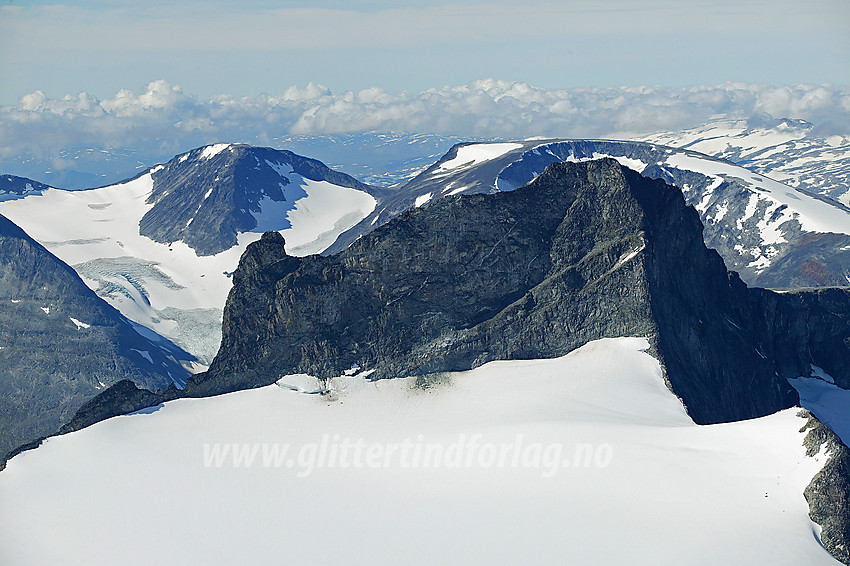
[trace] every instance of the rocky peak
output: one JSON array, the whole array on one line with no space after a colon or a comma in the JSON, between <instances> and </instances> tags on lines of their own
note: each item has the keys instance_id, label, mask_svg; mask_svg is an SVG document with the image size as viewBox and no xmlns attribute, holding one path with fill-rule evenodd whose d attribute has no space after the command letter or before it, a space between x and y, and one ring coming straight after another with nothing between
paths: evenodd
<instances>
[{"instance_id":1,"label":"rocky peak","mask_svg":"<svg viewBox=\"0 0 850 566\"><path fill-rule=\"evenodd\" d=\"M331 170L319 161L296 155L292 152L237 144L217 144L196 149L178 156L152 171L154 186L147 203L154 204L140 222L140 233L159 242L168 243L183 241L201 255L213 255L236 245L238 234L254 230L258 226L257 217L266 203L292 202L305 194L299 183L299 178L328 182L339 186L371 191L369 187L344 174ZM278 229L288 228L286 217L282 213Z\"/></svg>"},{"instance_id":2,"label":"rocky peak","mask_svg":"<svg viewBox=\"0 0 850 566\"><path fill-rule=\"evenodd\" d=\"M596 338L645 335L663 366L670 388L684 401L692 418L701 423L723 422L765 415L793 405L799 400L786 378L808 375L812 362L834 377L839 385L850 386L850 326L850 292L840 289L781 294L748 287L725 267L718 253L704 246L700 218L675 187L642 176L611 159L577 163L555 163L529 185L509 192L451 196L406 212L334 256L287 257L280 235L268 234L244 254L224 311L222 345L208 372L192 377L184 395L205 396L274 383L283 374L308 373L321 377L335 376L354 366L371 370L374 379L469 369L492 360L558 357Z\"/></svg>"},{"instance_id":3,"label":"rocky peak","mask_svg":"<svg viewBox=\"0 0 850 566\"><path fill-rule=\"evenodd\" d=\"M276 279L284 275L284 270L293 271L299 262L297 258L288 256L285 250L285 239L279 232L269 231L264 233L258 241L251 243L241 257L237 268L233 275L233 280L235 285L247 284L248 280L254 281Z\"/></svg>"}]
</instances>

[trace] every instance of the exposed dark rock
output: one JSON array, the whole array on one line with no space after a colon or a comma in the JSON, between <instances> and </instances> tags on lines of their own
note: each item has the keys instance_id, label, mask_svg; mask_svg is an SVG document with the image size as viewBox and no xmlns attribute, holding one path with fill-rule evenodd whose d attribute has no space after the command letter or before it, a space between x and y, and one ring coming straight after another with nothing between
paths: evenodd
<instances>
[{"instance_id":1,"label":"exposed dark rock","mask_svg":"<svg viewBox=\"0 0 850 566\"><path fill-rule=\"evenodd\" d=\"M809 505L809 517L821 527L820 540L829 553L844 564L850 564L850 451L837 435L807 411L802 411L801 416L808 418L808 422L800 431L808 431L804 441L809 456L813 456L823 451L828 455L828 460L804 491L804 495Z\"/></svg>"},{"instance_id":2,"label":"exposed dark rock","mask_svg":"<svg viewBox=\"0 0 850 566\"><path fill-rule=\"evenodd\" d=\"M359 237L413 206L417 198L427 194L434 200L461 189L463 194L490 193L524 186L555 161L592 159L604 154L646 164L641 173L645 177L663 180L684 190L685 203L697 207L704 225L703 238L709 248L717 250L730 270L736 271L749 286L780 289L821 286L845 286L850 280L850 237L846 234L826 234L804 231L796 219L785 222L778 228L783 238L764 238L759 224L783 211L773 200L762 198L761 190L753 185L752 173L729 162L688 150L641 142L602 140L528 140L515 142L518 148L471 166L442 170L441 165L455 157L464 144L457 144L439 161L400 187L357 225L341 235L324 253L330 255L344 249ZM691 170L670 164L667 160L677 157L697 158L708 170L729 172L720 175ZM845 210L850 223L850 209L833 200L789 187L784 198L791 202L805 194L826 202L825 206Z\"/></svg>"},{"instance_id":3,"label":"exposed dark rock","mask_svg":"<svg viewBox=\"0 0 850 566\"><path fill-rule=\"evenodd\" d=\"M0 215L0 455L4 455L15 447L53 433L71 418L80 406L103 390L121 379L131 379L144 388L161 389L176 380L183 383L189 374L180 363L193 358L166 340L154 342L138 334L130 323L86 286L74 271L25 234L23 230Z\"/></svg>"},{"instance_id":4,"label":"exposed dark rock","mask_svg":"<svg viewBox=\"0 0 850 566\"><path fill-rule=\"evenodd\" d=\"M217 153L200 148L176 157L153 172L154 188L148 202L154 205L140 221L140 233L158 242L167 243L183 241L200 255L213 255L237 244L237 234L253 230L258 224L252 213L260 212L260 202L267 198L279 203L288 200L285 193L296 189L288 188L293 173L314 181L327 181L336 185L370 192L374 190L347 175L330 169L319 161L303 157L288 151L233 144Z\"/></svg>"},{"instance_id":5,"label":"exposed dark rock","mask_svg":"<svg viewBox=\"0 0 850 566\"><path fill-rule=\"evenodd\" d=\"M133 413L180 397L180 391L173 386L155 393L143 388L139 388L134 382L125 379L120 381L86 403L77 411L73 418L59 429L59 434L64 434L81 429L111 417Z\"/></svg>"},{"instance_id":6,"label":"exposed dark rock","mask_svg":"<svg viewBox=\"0 0 850 566\"><path fill-rule=\"evenodd\" d=\"M702 424L762 416L797 403L797 395L784 378L808 374L810 363L818 363L844 384L850 384L846 318L850 305L846 290L783 294L748 289L734 273L728 273L719 255L703 245L701 220L673 186L635 174L609 159L585 164L557 163L521 191L447 197L425 207L405 212L395 220L365 236L336 256L288 259L281 243L271 236L246 250L225 311L222 348L207 373L194 377L187 386L188 395L209 395L272 383L283 374L304 372L327 378L355 365L375 370L374 379L468 369L492 360L559 356L596 338L630 335L646 335L664 365L672 390L684 400L692 417Z\"/></svg>"},{"instance_id":7,"label":"exposed dark rock","mask_svg":"<svg viewBox=\"0 0 850 566\"><path fill-rule=\"evenodd\" d=\"M0 201L21 198L33 194L39 194L50 187L42 183L26 178L13 175L4 174L0 176Z\"/></svg>"}]
</instances>

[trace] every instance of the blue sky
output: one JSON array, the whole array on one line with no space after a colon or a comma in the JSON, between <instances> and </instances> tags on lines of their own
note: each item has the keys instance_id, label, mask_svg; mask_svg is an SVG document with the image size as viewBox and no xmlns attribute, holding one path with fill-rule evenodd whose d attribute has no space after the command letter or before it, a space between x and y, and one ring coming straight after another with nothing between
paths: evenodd
<instances>
[{"instance_id":1,"label":"blue sky","mask_svg":"<svg viewBox=\"0 0 850 566\"><path fill-rule=\"evenodd\" d=\"M42 178L45 170L62 171L80 167L79 150L153 164L200 145L224 141L276 146L288 136L369 132L430 133L461 138L586 137L623 137L695 127L720 118L745 119L764 125L781 118L807 119L818 134L850 135L850 0L631 0L359 1L173 0L95 0L84 2L0 0L0 171ZM100 161L91 172L102 174Z\"/></svg>"},{"instance_id":2,"label":"blue sky","mask_svg":"<svg viewBox=\"0 0 850 566\"><path fill-rule=\"evenodd\" d=\"M492 2L340 1L297 2L245 1L132 2L103 0L90 2L0 1L0 105L12 104L37 89L54 98L83 91L104 99L123 89L139 91L152 81L163 79L196 96L278 94L290 86L317 82L336 92L378 87L392 93L414 92L486 78L520 81L544 88L717 84L729 81L774 84L850 84L850 3L846 0L631 0Z\"/></svg>"}]
</instances>

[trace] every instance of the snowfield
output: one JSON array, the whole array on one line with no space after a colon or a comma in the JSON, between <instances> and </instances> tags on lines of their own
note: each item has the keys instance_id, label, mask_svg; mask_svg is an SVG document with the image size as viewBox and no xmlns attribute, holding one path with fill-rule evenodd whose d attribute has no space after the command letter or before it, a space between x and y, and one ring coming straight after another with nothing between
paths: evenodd
<instances>
[{"instance_id":1,"label":"snowfield","mask_svg":"<svg viewBox=\"0 0 850 566\"><path fill-rule=\"evenodd\" d=\"M495 159L513 150L521 148L523 144L515 143L487 143L483 144L472 144L459 147L454 158L440 164L439 170L443 171L447 171L463 167L470 167L486 161Z\"/></svg>"},{"instance_id":2,"label":"snowfield","mask_svg":"<svg viewBox=\"0 0 850 566\"><path fill-rule=\"evenodd\" d=\"M766 177L737 166L698 157L683 153L674 153L667 158L666 165L700 172L716 179L721 179L725 176L732 176L746 181L751 184L752 195L772 201L773 211L783 204L793 213L780 216L781 219L793 217L799 221L803 230L815 232L850 234L850 216L846 211ZM780 225L785 220L773 220Z\"/></svg>"},{"instance_id":3,"label":"snowfield","mask_svg":"<svg viewBox=\"0 0 850 566\"><path fill-rule=\"evenodd\" d=\"M275 385L212 398L180 400L51 439L38 449L17 455L0 475L0 562L8 566L28 564L330 564L544 564L838 564L821 548L802 493L825 459L805 457L800 430L805 421L792 409L757 420L697 427L663 383L659 363L645 352L645 338L598 340L558 359L490 363L472 371L452 374L427 388L414 387L413 379L368 382L362 375L342 376L324 384L308 376L288 376ZM330 390L325 396L313 393L326 384Z\"/></svg>"},{"instance_id":4,"label":"snowfield","mask_svg":"<svg viewBox=\"0 0 850 566\"><path fill-rule=\"evenodd\" d=\"M773 126L748 124L746 120L718 120L689 130L659 133L644 137L644 141L685 148L718 157L728 159L782 183L797 188L802 188L846 205L850 205L850 141L846 135L821 136L811 124L797 120L783 120Z\"/></svg>"}]
</instances>

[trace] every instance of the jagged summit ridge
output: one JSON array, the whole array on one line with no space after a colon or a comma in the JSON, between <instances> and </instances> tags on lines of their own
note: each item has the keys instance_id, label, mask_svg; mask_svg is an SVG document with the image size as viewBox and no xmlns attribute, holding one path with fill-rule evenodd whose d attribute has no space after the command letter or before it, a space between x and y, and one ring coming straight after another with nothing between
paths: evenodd
<instances>
[{"instance_id":1,"label":"jagged summit ridge","mask_svg":"<svg viewBox=\"0 0 850 566\"><path fill-rule=\"evenodd\" d=\"M665 366L672 387L698 422L715 422L763 415L797 403L796 394L784 378L804 375L814 355L844 381L850 377L840 359L848 352L841 320L849 305L846 291L781 294L748 289L702 241L702 225L694 208L686 206L681 192L659 180L647 179L609 159L584 163L555 163L523 189L487 195L452 196L407 212L332 257L289 258L278 241L257 242L247 250L225 310L222 348L207 373L194 377L186 388L189 395L208 395L271 383L286 373L334 376L355 365L374 370L373 378L419 375L472 368L491 360L556 357L594 339L626 335L647 336ZM263 261L249 261L262 250Z\"/></svg>"},{"instance_id":2,"label":"jagged summit ridge","mask_svg":"<svg viewBox=\"0 0 850 566\"><path fill-rule=\"evenodd\" d=\"M457 144L439 161L409 181L358 225L344 234L326 253L338 252L362 234L387 221L404 210L453 194L488 193L513 190L531 181L555 161L582 161L610 157L650 178L659 178L683 190L686 202L697 209L705 227L704 237L707 245L720 253L729 268L737 271L748 284L768 288L847 285L850 280L850 209L838 202L801 188L795 189L753 172L733 163L689 150L636 141L536 139L512 142Z\"/></svg>"}]
</instances>

